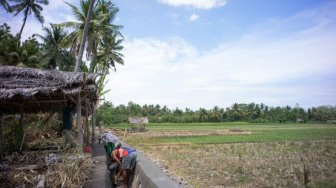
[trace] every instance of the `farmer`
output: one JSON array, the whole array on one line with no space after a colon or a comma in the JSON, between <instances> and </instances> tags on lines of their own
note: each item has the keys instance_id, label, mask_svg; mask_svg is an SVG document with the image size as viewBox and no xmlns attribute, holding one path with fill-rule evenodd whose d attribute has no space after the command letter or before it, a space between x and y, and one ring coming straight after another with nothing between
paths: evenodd
<instances>
[{"instance_id":1,"label":"farmer","mask_svg":"<svg viewBox=\"0 0 336 188\"><path fill-rule=\"evenodd\" d=\"M107 131L104 131L106 132L102 134L99 139L99 144L102 139L103 141L105 150L107 155L109 156L114 149L117 142L118 142L118 138L112 134Z\"/></svg>"},{"instance_id":2,"label":"farmer","mask_svg":"<svg viewBox=\"0 0 336 188\"><path fill-rule=\"evenodd\" d=\"M132 170L135 165L137 156L136 151L135 149L128 147L117 147L117 149L113 150L112 153L112 157L114 161L116 161L121 168L121 174L123 178L124 186L122 187L127 188L128 186L128 184L130 176ZM119 178L118 176L117 179Z\"/></svg>"},{"instance_id":3,"label":"farmer","mask_svg":"<svg viewBox=\"0 0 336 188\"><path fill-rule=\"evenodd\" d=\"M68 100L66 103L66 105L63 110L62 116L63 120L63 129L65 136L65 145L72 145L74 144L73 139L71 134L72 126L72 118L75 107L75 105L72 101Z\"/></svg>"},{"instance_id":4,"label":"farmer","mask_svg":"<svg viewBox=\"0 0 336 188\"><path fill-rule=\"evenodd\" d=\"M112 156L112 152L111 152L108 157L107 160L107 165L110 172L109 174L112 182L115 187L118 187L117 182L116 180L121 176L121 172L119 164L114 160ZM115 149L119 149L121 147L121 143L119 142L115 144Z\"/></svg>"}]
</instances>

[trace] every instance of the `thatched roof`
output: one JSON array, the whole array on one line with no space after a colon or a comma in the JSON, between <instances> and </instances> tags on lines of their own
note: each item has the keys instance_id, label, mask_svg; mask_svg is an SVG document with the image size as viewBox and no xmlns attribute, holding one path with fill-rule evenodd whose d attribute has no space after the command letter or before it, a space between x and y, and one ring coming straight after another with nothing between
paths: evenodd
<instances>
[{"instance_id":1,"label":"thatched roof","mask_svg":"<svg viewBox=\"0 0 336 188\"><path fill-rule=\"evenodd\" d=\"M24 108L24 112L29 113L52 111L60 111L64 106L66 100L74 99L79 92L82 96L90 99L96 99L96 93L97 87L95 80L97 76L96 74L92 74L77 72L66 72L54 70L44 70L29 68L6 66L0 66L0 109L5 113L16 113L20 112L20 106Z\"/></svg>"}]
</instances>

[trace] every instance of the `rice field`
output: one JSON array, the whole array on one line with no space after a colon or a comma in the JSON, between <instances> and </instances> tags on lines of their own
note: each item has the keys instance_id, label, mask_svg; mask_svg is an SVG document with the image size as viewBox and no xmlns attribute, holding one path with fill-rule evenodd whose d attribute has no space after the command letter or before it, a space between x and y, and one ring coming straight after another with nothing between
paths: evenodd
<instances>
[{"instance_id":1,"label":"rice field","mask_svg":"<svg viewBox=\"0 0 336 188\"><path fill-rule=\"evenodd\" d=\"M217 124L151 124L147 126L148 131L143 133L131 133L126 136L126 142L142 151L152 159L160 162L166 171L180 177L187 181L189 186L196 187L290 187L336 187L336 124L250 124L246 123L232 124Z\"/></svg>"}]
</instances>

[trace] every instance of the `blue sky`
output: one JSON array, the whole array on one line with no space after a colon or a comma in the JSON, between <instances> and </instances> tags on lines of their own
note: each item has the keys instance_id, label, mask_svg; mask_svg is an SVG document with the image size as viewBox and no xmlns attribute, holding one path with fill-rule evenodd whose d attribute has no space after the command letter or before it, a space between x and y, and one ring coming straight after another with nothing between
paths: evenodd
<instances>
[{"instance_id":1,"label":"blue sky","mask_svg":"<svg viewBox=\"0 0 336 188\"><path fill-rule=\"evenodd\" d=\"M141 104L155 104L166 105L171 108L176 107L198 109L199 107L210 108L214 106L228 107L235 103L264 103L271 106L299 105L305 108L322 105L336 105L336 0L187 0L117 0L113 2L121 9L115 22L125 27L121 30L125 37L124 45L125 65L117 67L117 72L111 72L107 86L111 91L105 95L105 99L116 104L126 104L131 101ZM58 23L74 19L68 6L60 0L53 0L44 11L46 22ZM22 22L22 16L13 17L1 11L0 23L7 22L12 26L13 32L18 32ZM23 33L25 39L33 33L41 33L40 25L31 16ZM70 3L77 4L78 0L71 0Z\"/></svg>"}]
</instances>

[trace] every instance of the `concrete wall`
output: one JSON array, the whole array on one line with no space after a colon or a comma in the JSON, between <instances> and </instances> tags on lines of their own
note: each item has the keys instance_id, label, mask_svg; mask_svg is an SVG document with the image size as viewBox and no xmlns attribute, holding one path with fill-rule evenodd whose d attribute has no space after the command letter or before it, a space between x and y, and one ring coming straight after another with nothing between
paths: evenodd
<instances>
[{"instance_id":1,"label":"concrete wall","mask_svg":"<svg viewBox=\"0 0 336 188\"><path fill-rule=\"evenodd\" d=\"M137 152L137 161L134 173L132 173L131 179L133 180L131 186L131 188L178 188L179 186L178 184L161 171L161 169L154 164L154 163L144 156L141 153ZM109 176L109 172L110 171L106 170L106 179L105 177L106 188L113 188L115 187Z\"/></svg>"},{"instance_id":2,"label":"concrete wall","mask_svg":"<svg viewBox=\"0 0 336 188\"><path fill-rule=\"evenodd\" d=\"M161 171L162 170L158 167L151 161L143 155L142 154L138 152L138 158L137 163L133 177L132 188L178 188L179 186L178 184Z\"/></svg>"}]
</instances>

